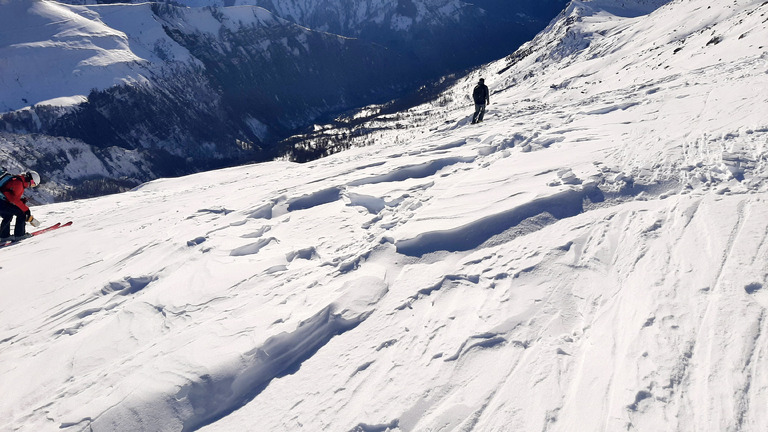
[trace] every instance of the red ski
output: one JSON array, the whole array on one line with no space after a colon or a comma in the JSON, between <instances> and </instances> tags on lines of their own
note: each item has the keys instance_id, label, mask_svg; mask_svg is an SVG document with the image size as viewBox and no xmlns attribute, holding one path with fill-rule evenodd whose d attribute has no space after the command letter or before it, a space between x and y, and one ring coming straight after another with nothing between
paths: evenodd
<instances>
[{"instance_id":1,"label":"red ski","mask_svg":"<svg viewBox=\"0 0 768 432\"><path fill-rule=\"evenodd\" d=\"M72 221L70 221L63 224L59 223L53 225L36 231L29 233L33 236L36 236L45 233L61 228L66 227L72 225ZM10 240L0 243L0 248L14 244L20 241L12 241Z\"/></svg>"},{"instance_id":2,"label":"red ski","mask_svg":"<svg viewBox=\"0 0 768 432\"><path fill-rule=\"evenodd\" d=\"M54 230L72 225L71 221L65 223L64 224L58 223L49 227L41 229L31 233L33 235L31 236L36 236Z\"/></svg>"}]
</instances>

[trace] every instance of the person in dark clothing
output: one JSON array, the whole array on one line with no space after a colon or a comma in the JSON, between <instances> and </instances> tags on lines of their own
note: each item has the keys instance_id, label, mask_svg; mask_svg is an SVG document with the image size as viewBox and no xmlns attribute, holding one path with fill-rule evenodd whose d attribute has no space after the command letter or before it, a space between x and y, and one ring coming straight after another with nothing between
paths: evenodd
<instances>
[{"instance_id":1,"label":"person in dark clothing","mask_svg":"<svg viewBox=\"0 0 768 432\"><path fill-rule=\"evenodd\" d=\"M490 104L489 97L489 91L488 87L484 83L484 79L480 78L478 83L475 87L472 94L475 105L475 112L473 116L472 123L473 124L483 121L484 113L485 115L486 105Z\"/></svg>"},{"instance_id":2,"label":"person in dark clothing","mask_svg":"<svg viewBox=\"0 0 768 432\"><path fill-rule=\"evenodd\" d=\"M23 197L24 190L29 187L35 187L40 181L40 177L38 173L34 171L30 171L24 174L14 176L0 187L0 217L2 217L0 224L0 240L10 240L15 241L31 236L25 232L25 222L29 222L31 225L36 227L40 225L39 221L32 217L29 207L26 204L27 199ZM10 236L11 218L16 217L14 236Z\"/></svg>"}]
</instances>

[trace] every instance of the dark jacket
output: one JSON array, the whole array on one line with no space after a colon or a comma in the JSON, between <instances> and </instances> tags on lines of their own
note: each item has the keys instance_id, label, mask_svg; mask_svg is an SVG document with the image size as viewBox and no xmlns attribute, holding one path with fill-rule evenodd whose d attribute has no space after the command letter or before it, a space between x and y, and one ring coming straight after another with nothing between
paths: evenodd
<instances>
[{"instance_id":1,"label":"dark jacket","mask_svg":"<svg viewBox=\"0 0 768 432\"><path fill-rule=\"evenodd\" d=\"M475 104L489 104L489 90L487 86L483 84L477 84L473 91L473 98Z\"/></svg>"}]
</instances>

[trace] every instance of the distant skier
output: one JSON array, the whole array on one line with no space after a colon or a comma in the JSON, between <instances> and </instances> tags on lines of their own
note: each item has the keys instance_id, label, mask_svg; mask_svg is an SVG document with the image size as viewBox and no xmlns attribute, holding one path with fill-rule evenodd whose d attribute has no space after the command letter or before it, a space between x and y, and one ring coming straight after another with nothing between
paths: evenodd
<instances>
[{"instance_id":1,"label":"distant skier","mask_svg":"<svg viewBox=\"0 0 768 432\"><path fill-rule=\"evenodd\" d=\"M0 215L3 219L0 223L0 240L9 240L16 241L32 236L29 234L25 233L25 222L29 222L32 226L37 227L41 223L32 216L29 208L26 204L27 200L23 195L25 189L29 187L36 187L40 181L40 177L38 173L34 171L30 171L24 174L12 176L0 186ZM14 236L10 236L11 218L16 217Z\"/></svg>"},{"instance_id":2,"label":"distant skier","mask_svg":"<svg viewBox=\"0 0 768 432\"><path fill-rule=\"evenodd\" d=\"M472 121L472 125L483 121L484 113L485 115L486 105L490 104L489 97L489 91L488 87L484 83L484 79L480 77L478 84L474 88L472 96L475 104L475 112Z\"/></svg>"}]
</instances>

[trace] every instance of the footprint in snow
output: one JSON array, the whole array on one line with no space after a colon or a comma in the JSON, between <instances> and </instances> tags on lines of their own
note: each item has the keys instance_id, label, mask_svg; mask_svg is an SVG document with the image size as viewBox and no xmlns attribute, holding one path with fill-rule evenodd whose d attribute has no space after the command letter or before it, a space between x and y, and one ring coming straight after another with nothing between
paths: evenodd
<instances>
[{"instance_id":1,"label":"footprint in snow","mask_svg":"<svg viewBox=\"0 0 768 432\"><path fill-rule=\"evenodd\" d=\"M286 261L291 262L298 258L298 259L309 260L315 259L319 257L314 246L306 248L291 252L286 255Z\"/></svg>"},{"instance_id":2,"label":"footprint in snow","mask_svg":"<svg viewBox=\"0 0 768 432\"><path fill-rule=\"evenodd\" d=\"M754 300L764 308L768 309L768 291L764 290L763 284L758 282L754 282L749 284L744 287L746 293L750 295L753 300Z\"/></svg>"},{"instance_id":3,"label":"footprint in snow","mask_svg":"<svg viewBox=\"0 0 768 432\"><path fill-rule=\"evenodd\" d=\"M219 215L227 215L233 212L235 210L232 210L221 207L222 208L210 208L200 209L194 214L186 218L188 219L192 219L202 215L210 214Z\"/></svg>"}]
</instances>

